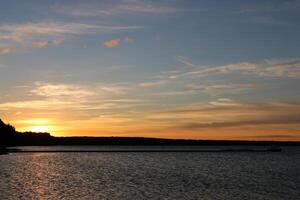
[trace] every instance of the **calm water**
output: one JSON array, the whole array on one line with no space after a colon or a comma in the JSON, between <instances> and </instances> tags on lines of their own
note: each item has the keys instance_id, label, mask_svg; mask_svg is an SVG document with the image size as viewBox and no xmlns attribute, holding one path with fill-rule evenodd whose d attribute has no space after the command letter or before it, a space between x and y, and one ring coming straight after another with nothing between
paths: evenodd
<instances>
[{"instance_id":1,"label":"calm water","mask_svg":"<svg viewBox=\"0 0 300 200\"><path fill-rule=\"evenodd\" d=\"M273 199L300 199L300 147L286 147L282 153L151 153L57 153L45 154L41 153L0 155L0 199L92 199L224 199ZM47 147L51 149L68 149L68 147ZM25 147L31 149L45 149L46 147ZM85 147L72 147L79 149L85 149Z\"/></svg>"}]
</instances>

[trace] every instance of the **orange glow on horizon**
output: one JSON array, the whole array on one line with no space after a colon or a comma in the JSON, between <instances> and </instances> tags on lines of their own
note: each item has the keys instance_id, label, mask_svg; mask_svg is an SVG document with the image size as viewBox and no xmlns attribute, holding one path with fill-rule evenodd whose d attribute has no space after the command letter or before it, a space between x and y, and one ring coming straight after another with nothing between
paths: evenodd
<instances>
[{"instance_id":1,"label":"orange glow on horizon","mask_svg":"<svg viewBox=\"0 0 300 200\"><path fill-rule=\"evenodd\" d=\"M50 130L51 129L47 126L33 126L29 128L29 131L32 132L49 132Z\"/></svg>"},{"instance_id":2,"label":"orange glow on horizon","mask_svg":"<svg viewBox=\"0 0 300 200\"><path fill-rule=\"evenodd\" d=\"M17 130L21 131L22 132L42 132L55 133L57 129L53 124L53 120L45 118L31 118L33 119L20 120L16 120L15 122Z\"/></svg>"}]
</instances>

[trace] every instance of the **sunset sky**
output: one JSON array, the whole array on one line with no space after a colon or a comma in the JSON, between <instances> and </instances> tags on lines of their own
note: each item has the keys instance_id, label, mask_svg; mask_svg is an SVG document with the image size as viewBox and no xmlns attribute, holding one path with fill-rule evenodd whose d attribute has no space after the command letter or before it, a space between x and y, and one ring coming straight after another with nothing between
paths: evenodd
<instances>
[{"instance_id":1,"label":"sunset sky","mask_svg":"<svg viewBox=\"0 0 300 200\"><path fill-rule=\"evenodd\" d=\"M84 1L26 0L2 0L0 6L0 118L13 125L20 131L47 131L56 136L133 136L175 138L210 139L267 140L300 140L300 1L296 0L249 1L189 0L169 0L153 1L131 0Z\"/></svg>"}]
</instances>

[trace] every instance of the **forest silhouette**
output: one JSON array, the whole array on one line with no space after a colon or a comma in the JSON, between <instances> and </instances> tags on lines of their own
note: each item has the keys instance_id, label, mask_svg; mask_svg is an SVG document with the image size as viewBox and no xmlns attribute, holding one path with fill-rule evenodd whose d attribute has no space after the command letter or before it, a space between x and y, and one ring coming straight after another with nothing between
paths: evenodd
<instances>
[{"instance_id":1,"label":"forest silhouette","mask_svg":"<svg viewBox=\"0 0 300 200\"><path fill-rule=\"evenodd\" d=\"M208 145L206 146L215 145L221 146L234 145L241 145L245 146L250 145L264 146L281 145L281 146L288 145L300 145L300 142L291 142L269 141L248 141L208 140L201 140L179 139L167 139L155 138L133 137L68 137L55 137L50 135L50 133L21 132L16 131L16 129L12 125L4 123L0 118L0 147L17 146L35 146L39 145L43 146L54 145Z\"/></svg>"}]
</instances>

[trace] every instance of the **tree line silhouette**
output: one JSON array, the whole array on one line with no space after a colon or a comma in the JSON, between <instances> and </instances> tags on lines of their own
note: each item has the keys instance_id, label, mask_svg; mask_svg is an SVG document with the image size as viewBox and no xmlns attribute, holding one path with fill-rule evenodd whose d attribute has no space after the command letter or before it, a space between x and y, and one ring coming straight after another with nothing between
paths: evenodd
<instances>
[{"instance_id":1,"label":"tree line silhouette","mask_svg":"<svg viewBox=\"0 0 300 200\"><path fill-rule=\"evenodd\" d=\"M41 145L49 143L54 137L49 134L51 133L44 133L24 132L20 132L16 131L14 127L9 124L5 124L0 118L0 145L3 146L10 146L29 145Z\"/></svg>"},{"instance_id":2,"label":"tree line silhouette","mask_svg":"<svg viewBox=\"0 0 300 200\"><path fill-rule=\"evenodd\" d=\"M239 141L217 140L199 140L177 139L146 138L142 137L55 137L50 135L50 133L21 132L16 131L14 127L9 124L5 124L0 118L0 147L11 146L22 146L51 145L208 145L206 146L215 145L221 146L232 145L259 145L263 146L278 145L300 145L300 142L286 142L264 141Z\"/></svg>"}]
</instances>

